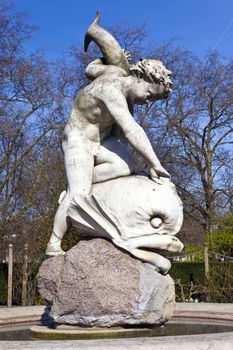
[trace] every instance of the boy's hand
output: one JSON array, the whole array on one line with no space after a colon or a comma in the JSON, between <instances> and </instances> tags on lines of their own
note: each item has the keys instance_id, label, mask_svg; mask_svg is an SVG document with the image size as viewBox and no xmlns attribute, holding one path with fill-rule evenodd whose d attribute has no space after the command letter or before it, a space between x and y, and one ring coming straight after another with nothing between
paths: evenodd
<instances>
[{"instance_id":1,"label":"boy's hand","mask_svg":"<svg viewBox=\"0 0 233 350\"><path fill-rule=\"evenodd\" d=\"M160 177L164 177L170 179L170 174L164 169L160 163L158 163L158 164L150 169L151 179L155 182L159 184L163 184L163 182L158 178Z\"/></svg>"}]
</instances>

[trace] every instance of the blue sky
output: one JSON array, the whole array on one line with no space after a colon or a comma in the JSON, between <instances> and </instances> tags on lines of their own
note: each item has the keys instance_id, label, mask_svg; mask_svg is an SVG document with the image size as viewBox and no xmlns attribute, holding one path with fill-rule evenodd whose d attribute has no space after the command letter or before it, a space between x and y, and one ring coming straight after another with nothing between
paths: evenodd
<instances>
[{"instance_id":1,"label":"blue sky","mask_svg":"<svg viewBox=\"0 0 233 350\"><path fill-rule=\"evenodd\" d=\"M179 42L183 47L192 51L200 57L204 57L208 51L215 48L224 56L231 59L233 55L233 0L129 0L118 0L116 1L106 0L13 0L17 10L23 10L28 12L31 23L39 25L40 29L33 37L33 41L29 44L31 49L46 48L49 57L54 58L64 53L71 45L82 41L86 30L94 18L96 10L99 9L101 13L101 25L106 26L127 20L136 24L141 24L147 20L148 35L147 40L156 44L160 44L173 38L179 38Z\"/></svg>"}]
</instances>

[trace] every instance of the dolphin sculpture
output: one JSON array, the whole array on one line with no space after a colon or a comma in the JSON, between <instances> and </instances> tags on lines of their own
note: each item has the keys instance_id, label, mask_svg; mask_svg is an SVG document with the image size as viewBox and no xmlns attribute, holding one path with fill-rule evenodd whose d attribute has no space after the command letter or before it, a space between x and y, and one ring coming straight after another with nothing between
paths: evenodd
<instances>
[{"instance_id":1,"label":"dolphin sculpture","mask_svg":"<svg viewBox=\"0 0 233 350\"><path fill-rule=\"evenodd\" d=\"M96 18L90 26L87 31L84 40L84 48L85 52L87 51L90 43L94 41L100 49L104 57L105 63L108 65L113 65L122 69L128 74L130 74L130 69L128 61L121 47L114 37L107 31L99 25L100 18L100 14L97 10Z\"/></svg>"}]
</instances>

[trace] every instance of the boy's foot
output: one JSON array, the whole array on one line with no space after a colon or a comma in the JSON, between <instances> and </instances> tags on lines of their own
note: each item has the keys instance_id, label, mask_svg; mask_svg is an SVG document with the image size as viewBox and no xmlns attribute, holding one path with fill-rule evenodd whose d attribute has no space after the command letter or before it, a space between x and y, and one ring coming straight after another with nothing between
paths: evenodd
<instances>
[{"instance_id":1,"label":"boy's foot","mask_svg":"<svg viewBox=\"0 0 233 350\"><path fill-rule=\"evenodd\" d=\"M64 255L65 253L62 249L59 243L48 243L46 251L46 255L49 256Z\"/></svg>"}]
</instances>

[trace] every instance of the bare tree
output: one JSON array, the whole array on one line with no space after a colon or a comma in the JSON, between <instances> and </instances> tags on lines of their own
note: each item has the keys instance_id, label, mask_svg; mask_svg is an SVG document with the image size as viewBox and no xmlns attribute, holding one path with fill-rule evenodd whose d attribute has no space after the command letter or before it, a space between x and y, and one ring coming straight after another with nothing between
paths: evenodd
<instances>
[{"instance_id":1,"label":"bare tree","mask_svg":"<svg viewBox=\"0 0 233 350\"><path fill-rule=\"evenodd\" d=\"M170 151L170 157L174 172L177 173L177 183L188 211L193 217L200 221L206 233L207 241L211 236L216 214L226 209L232 199L230 191L232 184L232 174L233 166L232 162L233 124L233 62L223 62L215 51L208 55L204 62L196 60L187 60L176 72L175 80L176 84L172 98L160 106L159 117L166 121L166 127L163 134Z\"/></svg>"},{"instance_id":2,"label":"bare tree","mask_svg":"<svg viewBox=\"0 0 233 350\"><path fill-rule=\"evenodd\" d=\"M32 217L30 211L33 206L32 202L36 195L41 176L40 170L45 150L54 138L61 123L60 102L56 94L51 67L39 52L26 54L23 47L26 40L29 39L35 27L28 24L24 14L15 12L13 7L7 6L7 2L2 2L0 10L0 107L1 128L0 136L0 166L1 222L1 238L10 236L24 230L22 226L26 221L21 219L27 212L28 218ZM37 172L33 171L37 165Z\"/></svg>"}]
</instances>

